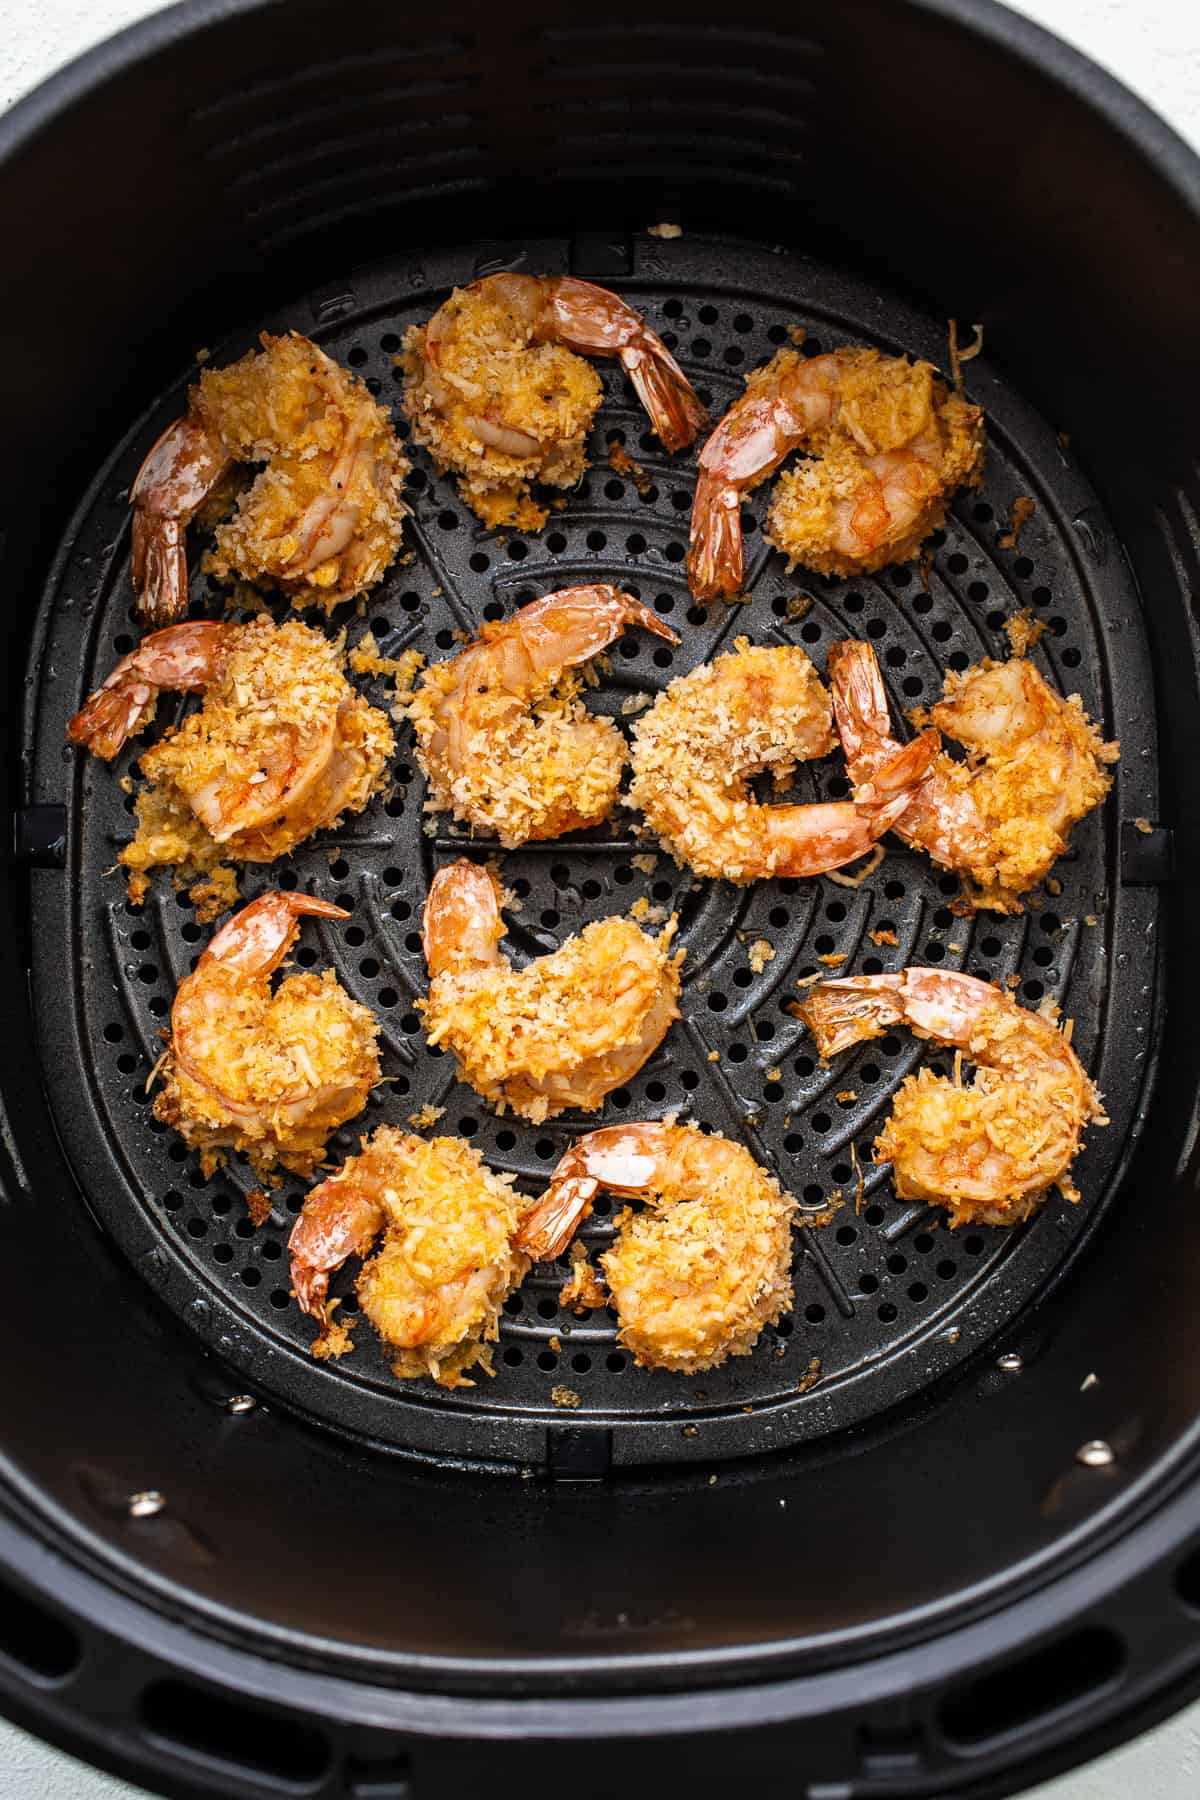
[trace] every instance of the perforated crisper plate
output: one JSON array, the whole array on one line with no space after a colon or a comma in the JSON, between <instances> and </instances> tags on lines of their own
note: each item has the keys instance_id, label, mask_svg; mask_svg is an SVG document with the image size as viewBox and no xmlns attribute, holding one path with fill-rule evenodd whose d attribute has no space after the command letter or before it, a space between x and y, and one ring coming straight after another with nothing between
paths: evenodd
<instances>
[{"instance_id":1,"label":"perforated crisper plate","mask_svg":"<svg viewBox=\"0 0 1200 1800\"><path fill-rule=\"evenodd\" d=\"M630 813L600 831L508 854L504 877L522 898L506 946L518 961L546 952L588 920L626 909L640 896L679 913L687 952L682 1019L635 1083L609 1097L603 1120L683 1114L741 1138L809 1208L841 1190L847 1202L832 1226L796 1236L795 1309L746 1356L695 1379L634 1369L607 1311L579 1319L555 1299L567 1265L537 1269L507 1304L494 1379L449 1394L429 1382L398 1383L365 1320L352 1356L319 1366L307 1353L313 1330L289 1298L285 1239L304 1190L289 1180L257 1232L245 1214L249 1172L238 1163L210 1180L151 1112L146 1086L175 988L208 936L163 875L143 910L130 908L113 865L133 808L118 784L143 744L110 769L62 748L65 719L133 641L126 491L146 447L180 407L194 368L133 426L81 505L47 588L29 685L30 802L67 805L67 867L33 873L37 1018L45 1078L63 1141L94 1211L147 1279L246 1385L323 1423L429 1456L578 1468L750 1454L827 1433L906 1399L979 1348L1064 1266L1100 1217L1136 1130L1153 1049L1155 889L1138 884L1136 818L1156 816L1152 693L1138 609L1119 546L1069 452L981 357L968 365L970 391L987 409L989 456L984 492L959 498L935 546L927 591L914 567L847 582L787 574L759 534L768 489L748 508L749 605L691 607L683 568L695 458L666 459L610 363L587 478L538 537L489 535L417 453L405 540L410 551L358 614L347 607L333 624L443 658L461 632L554 588L602 579L632 589L681 632L677 651L637 634L614 647L611 673L588 702L619 719L629 694L659 688L744 633L757 642L801 642L822 670L830 640L864 634L877 644L896 712L938 697L945 669L1006 652L1003 621L1026 605L1051 627L1034 656L1055 687L1074 692L1124 750L1109 803L1078 830L1056 894L1013 919L955 917L948 905L957 884L891 839L879 871L854 892L827 879L771 881L746 889L692 879L664 857L645 875ZM820 957L842 953L844 973L931 962L1017 983L1025 1002L1051 994L1075 1021L1075 1044L1105 1093L1111 1126L1094 1132L1077 1166L1082 1205L1053 1201L1023 1229L948 1231L933 1213L899 1204L869 1151L897 1086L921 1053L903 1032L822 1068L787 1005ZM310 297L211 350L220 363L249 347L260 324L309 332L399 411L398 340L458 283L503 266L587 274L625 291L672 346L716 417L740 390L742 376L803 325L808 353L860 340L945 361L944 328L795 257L688 237L490 247L390 265ZM422 831L423 786L402 727L393 796L273 869L249 870L242 890L297 883L353 910L346 928L305 923L297 961L335 968L349 990L379 1015L388 1082L330 1148L340 1157L381 1121L403 1124L426 1103L532 1194L575 1133L602 1121L565 1116L539 1128L495 1117L423 1040L414 1003L425 979L417 927L430 874L466 841L442 818L432 839ZM799 773L799 799L846 792L836 755ZM643 496L606 465L614 435L646 467L654 484ZM1018 494L1037 501L1015 551L999 543ZM605 1200L583 1235L593 1254L612 1236ZM856 1217L851 1147L867 1174L864 1208ZM747 952L761 938L777 953L756 975ZM197 574L195 611L221 604ZM877 949L868 932L893 927L898 946ZM803 592L814 602L801 621L787 602ZM351 1269L334 1286L353 1311ZM579 1398L571 1411L551 1400L565 1386ZM801 1391L814 1357L821 1379Z\"/></svg>"}]
</instances>

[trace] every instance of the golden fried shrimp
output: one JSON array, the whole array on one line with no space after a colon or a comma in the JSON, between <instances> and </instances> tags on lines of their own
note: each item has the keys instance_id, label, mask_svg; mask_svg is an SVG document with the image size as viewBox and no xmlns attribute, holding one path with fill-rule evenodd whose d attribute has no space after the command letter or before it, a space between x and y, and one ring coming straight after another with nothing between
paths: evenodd
<instances>
[{"instance_id":1,"label":"golden fried shrimp","mask_svg":"<svg viewBox=\"0 0 1200 1800\"><path fill-rule=\"evenodd\" d=\"M333 1129L360 1112L379 1077L376 1021L369 1010L349 997L332 971L290 974L272 993L271 978L295 940L302 915L344 919L350 915L337 906L301 892L266 892L242 909L214 935L193 972L180 984L173 1006L163 1086L154 1103L154 1115L175 1128L210 1170L227 1148L243 1152L260 1176L279 1163L298 1174L311 1174Z\"/></svg>"},{"instance_id":2,"label":"golden fried shrimp","mask_svg":"<svg viewBox=\"0 0 1200 1800\"><path fill-rule=\"evenodd\" d=\"M263 348L222 369L205 369L190 393L188 413L168 427L148 454L131 489L133 578L140 614L147 623L164 624L183 618L187 607L186 527L201 509L219 518L229 509L236 465L265 464L239 500L235 514L217 527L214 552L204 566L223 581L238 577L279 587L297 604L331 607L374 586L393 559L401 542L402 483L410 468L387 416L360 380L295 331L281 336L262 335Z\"/></svg>"},{"instance_id":3,"label":"golden fried shrimp","mask_svg":"<svg viewBox=\"0 0 1200 1800\"><path fill-rule=\"evenodd\" d=\"M438 871L431 885L424 912L424 947L430 974L429 999L420 1002L430 1043L452 1049L460 1077L502 1113L507 1108L536 1123L572 1107L595 1112L612 1089L631 1079L653 1053L678 1014L679 969L685 952L669 950L677 924L673 918L658 937L650 937L628 918L613 917L591 923L555 951L516 971L498 949L504 931L498 886L491 874L464 859Z\"/></svg>"},{"instance_id":4,"label":"golden fried shrimp","mask_svg":"<svg viewBox=\"0 0 1200 1800\"><path fill-rule=\"evenodd\" d=\"M529 1201L513 1189L511 1176L494 1174L467 1142L446 1136L428 1140L384 1126L363 1142L363 1151L308 1194L290 1238L292 1286L300 1307L322 1325L322 1334L313 1347L314 1356L340 1355L352 1348L346 1329L333 1324L327 1294L329 1278L351 1256L365 1256L381 1230L385 1235L379 1251L363 1266L356 1285L360 1306L385 1342L400 1351L392 1367L399 1379L429 1375L445 1387L470 1386L464 1372L476 1363L491 1373L491 1344L497 1338L500 1308L528 1271L528 1258L514 1247L514 1235Z\"/></svg>"},{"instance_id":5,"label":"golden fried shrimp","mask_svg":"<svg viewBox=\"0 0 1200 1800\"><path fill-rule=\"evenodd\" d=\"M946 499L962 485L978 485L983 469L982 411L945 387L930 364L856 347L806 359L794 350L781 350L767 366L748 375L746 391L731 407L701 450L687 569L692 593L701 600L740 592L744 581L740 501L797 449L811 458L781 479L769 509L767 538L789 558L789 570L798 563L823 574L852 575L914 558L923 540L942 523Z\"/></svg>"},{"instance_id":6,"label":"golden fried shrimp","mask_svg":"<svg viewBox=\"0 0 1200 1800\"><path fill-rule=\"evenodd\" d=\"M107 759L152 718L160 689L203 692L205 704L144 754L139 765L147 784L137 796L137 836L119 854L132 876L131 894L140 899L147 869L164 864L203 874L223 861L267 862L287 853L318 829L334 824L344 812L360 812L383 781L394 743L390 721L352 688L343 675L343 647L295 621L277 627L261 616L244 625L209 622L186 623L152 634L120 664L68 725L68 738Z\"/></svg>"},{"instance_id":7,"label":"golden fried shrimp","mask_svg":"<svg viewBox=\"0 0 1200 1800\"><path fill-rule=\"evenodd\" d=\"M590 659L631 626L638 625L675 644L679 639L652 611L612 586L600 585L556 592L526 605L509 619L481 627L480 637L448 661L428 668L409 707L421 766L429 781L434 805L482 831L494 831L506 848L600 823L613 809L627 756L625 738L611 721L589 715L580 698L581 680L565 673Z\"/></svg>"},{"instance_id":8,"label":"golden fried shrimp","mask_svg":"<svg viewBox=\"0 0 1200 1800\"><path fill-rule=\"evenodd\" d=\"M739 1143L687 1126L646 1122L602 1128L579 1139L556 1166L546 1196L528 1214L515 1241L537 1261L560 1256L601 1188L648 1202L639 1214L627 1208L618 1221L616 1243L600 1259L619 1322L619 1338L644 1368L696 1373L751 1351L760 1334L792 1306L791 1225L797 1204Z\"/></svg>"},{"instance_id":9,"label":"golden fried shrimp","mask_svg":"<svg viewBox=\"0 0 1200 1800\"><path fill-rule=\"evenodd\" d=\"M947 673L943 700L930 710L932 725L967 748L967 762L957 762L941 750L894 830L907 842L963 877L972 904L1003 912L1020 910L1019 897L1043 879L1066 849L1071 828L1103 800L1112 783L1105 765L1117 761L1120 744L1104 742L1076 695L1066 700L1056 694L1029 660L1017 659L1002 663L986 660L967 671ZM871 783L900 746L892 736L887 696L876 655L869 642L849 641L830 647L829 666L837 725L853 783Z\"/></svg>"},{"instance_id":10,"label":"golden fried shrimp","mask_svg":"<svg viewBox=\"0 0 1200 1800\"><path fill-rule=\"evenodd\" d=\"M579 279L500 273L454 291L425 327L412 327L405 340L405 408L416 442L430 450L438 469L457 473L463 498L487 525L534 530L546 523L547 511L530 496L531 481L565 489L577 484L587 466L586 437L602 398L599 377L581 357L618 357L667 451L688 446L707 420L703 407L674 359L638 313L614 293Z\"/></svg>"},{"instance_id":11,"label":"golden fried shrimp","mask_svg":"<svg viewBox=\"0 0 1200 1800\"><path fill-rule=\"evenodd\" d=\"M639 807L674 859L701 874L742 884L772 876L810 876L837 868L863 855L904 811L911 791L933 755L933 744L920 739L900 749L854 802L762 805L750 794L749 779L767 770L782 785L800 761L825 755L833 745L829 698L807 654L797 647L753 647L740 638L735 650L676 679L635 725L629 804Z\"/></svg>"},{"instance_id":12,"label":"golden fried shrimp","mask_svg":"<svg viewBox=\"0 0 1200 1800\"><path fill-rule=\"evenodd\" d=\"M1107 1123L1098 1094L1069 1043L1070 1026L1061 1031L1050 1016L1020 1007L1004 990L971 976L937 968L911 968L897 973L835 979L818 984L794 1010L810 1028L823 1058L903 1024L919 1037L952 1047L977 1065L973 1082L963 1086L957 1067L952 1081L924 1067L901 1084L889 1119L873 1150L876 1162L892 1162L897 1195L946 1207L951 1227L973 1222L1007 1226L1029 1217L1053 1185L1072 1203L1081 1198L1069 1175L1086 1123Z\"/></svg>"}]
</instances>

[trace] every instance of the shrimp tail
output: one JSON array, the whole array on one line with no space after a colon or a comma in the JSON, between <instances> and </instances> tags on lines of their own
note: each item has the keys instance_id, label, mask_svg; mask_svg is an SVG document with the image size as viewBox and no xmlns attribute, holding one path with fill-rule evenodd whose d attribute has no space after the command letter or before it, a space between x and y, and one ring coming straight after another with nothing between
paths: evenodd
<instances>
[{"instance_id":1,"label":"shrimp tail","mask_svg":"<svg viewBox=\"0 0 1200 1800\"><path fill-rule=\"evenodd\" d=\"M741 590L743 577L743 545L739 495L736 487L702 467L697 483L693 508L690 545L686 564L690 591L695 599L706 600L734 595Z\"/></svg>"},{"instance_id":2,"label":"shrimp tail","mask_svg":"<svg viewBox=\"0 0 1200 1800\"><path fill-rule=\"evenodd\" d=\"M345 909L310 894L294 891L270 891L259 896L235 915L214 936L204 953L202 962L216 961L247 974L265 975L277 968L298 933L300 918L305 915L341 919L351 916Z\"/></svg>"},{"instance_id":3,"label":"shrimp tail","mask_svg":"<svg viewBox=\"0 0 1200 1800\"><path fill-rule=\"evenodd\" d=\"M149 517L141 511L135 511L131 533L131 566L139 616L147 626L160 628L185 619L188 603L188 577L185 542L185 525L181 519L166 517Z\"/></svg>"},{"instance_id":4,"label":"shrimp tail","mask_svg":"<svg viewBox=\"0 0 1200 1800\"><path fill-rule=\"evenodd\" d=\"M346 1170L320 1184L309 1193L289 1240L290 1268L293 1291L301 1309L324 1325L328 1323L327 1296L329 1279L350 1256L364 1254L383 1223L383 1207L352 1185Z\"/></svg>"},{"instance_id":5,"label":"shrimp tail","mask_svg":"<svg viewBox=\"0 0 1200 1800\"><path fill-rule=\"evenodd\" d=\"M186 414L168 426L148 452L129 492L133 511L132 572L138 615L147 623L163 625L183 619L187 609L188 587L185 538L188 522L227 474L231 460L223 445L198 420Z\"/></svg>"},{"instance_id":6,"label":"shrimp tail","mask_svg":"<svg viewBox=\"0 0 1200 1800\"><path fill-rule=\"evenodd\" d=\"M690 445L709 421L707 412L676 361L661 340L648 332L635 344L621 349L620 359L654 428L667 451L673 453Z\"/></svg>"},{"instance_id":7,"label":"shrimp tail","mask_svg":"<svg viewBox=\"0 0 1200 1800\"><path fill-rule=\"evenodd\" d=\"M793 1010L813 1035L822 1060L826 1060L852 1045L878 1037L905 1018L902 992L905 978L902 973L832 979L819 984Z\"/></svg>"},{"instance_id":8,"label":"shrimp tail","mask_svg":"<svg viewBox=\"0 0 1200 1800\"><path fill-rule=\"evenodd\" d=\"M853 778L864 771L868 746L886 743L891 740L891 720L886 692L876 653L869 641L845 640L831 645L828 654L828 671L837 730Z\"/></svg>"},{"instance_id":9,"label":"shrimp tail","mask_svg":"<svg viewBox=\"0 0 1200 1800\"><path fill-rule=\"evenodd\" d=\"M875 770L870 780L857 785L855 792L856 802L861 805L882 804L903 793L907 803L913 798L912 790L925 778L939 752L941 743L940 734L932 727L898 749L896 753Z\"/></svg>"},{"instance_id":10,"label":"shrimp tail","mask_svg":"<svg viewBox=\"0 0 1200 1800\"><path fill-rule=\"evenodd\" d=\"M526 1215L513 1241L515 1248L538 1262L551 1261L562 1255L577 1229L588 1215L601 1183L597 1177L586 1175L568 1176L554 1180L545 1196Z\"/></svg>"},{"instance_id":11,"label":"shrimp tail","mask_svg":"<svg viewBox=\"0 0 1200 1800\"><path fill-rule=\"evenodd\" d=\"M498 944L505 934L498 885L491 873L462 857L454 863L438 871L430 885L423 916L423 948L431 979L442 973L495 964L498 959Z\"/></svg>"},{"instance_id":12,"label":"shrimp tail","mask_svg":"<svg viewBox=\"0 0 1200 1800\"><path fill-rule=\"evenodd\" d=\"M153 718L159 689L150 682L135 677L98 690L69 721L66 734L69 741L85 748L102 760L111 761L129 738L145 727Z\"/></svg>"}]
</instances>

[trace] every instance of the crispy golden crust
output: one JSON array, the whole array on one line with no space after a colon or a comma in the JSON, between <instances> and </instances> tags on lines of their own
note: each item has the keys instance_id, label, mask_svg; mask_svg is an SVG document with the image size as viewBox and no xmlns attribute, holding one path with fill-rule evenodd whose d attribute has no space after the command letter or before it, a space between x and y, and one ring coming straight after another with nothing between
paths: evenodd
<instances>
[{"instance_id":1,"label":"crispy golden crust","mask_svg":"<svg viewBox=\"0 0 1200 1800\"><path fill-rule=\"evenodd\" d=\"M456 687L455 659L430 667L408 710L416 736L418 759L430 783L432 804L481 830L494 832L506 848L600 823L613 809L627 758L625 738L610 721L592 716L582 702L583 678L573 669L535 685L524 708L514 709L512 697L499 682L472 694L462 714L462 753L456 767L434 749L440 732L439 708Z\"/></svg>"},{"instance_id":2,"label":"crispy golden crust","mask_svg":"<svg viewBox=\"0 0 1200 1800\"><path fill-rule=\"evenodd\" d=\"M576 485L587 466L586 437L603 395L600 379L589 363L559 343L535 341L535 319L511 305L502 284L485 283L453 293L438 314L439 343L436 368L427 354L427 327L411 327L404 342L405 406L414 441L429 450L440 472L450 470L459 476L462 496L487 526L534 530L545 524L548 512L531 497L530 484L535 481L563 489ZM537 444L530 454L514 454L480 437L479 422L508 426Z\"/></svg>"},{"instance_id":3,"label":"crispy golden crust","mask_svg":"<svg viewBox=\"0 0 1200 1800\"><path fill-rule=\"evenodd\" d=\"M751 1350L763 1330L792 1306L791 1227L796 1203L742 1146L683 1127L669 1176L647 1195L648 1205L636 1214L627 1209L619 1218L616 1244L599 1259L620 1321L619 1338L642 1366L695 1374Z\"/></svg>"},{"instance_id":4,"label":"crispy golden crust","mask_svg":"<svg viewBox=\"0 0 1200 1800\"><path fill-rule=\"evenodd\" d=\"M847 576L915 558L924 539L943 522L946 501L960 486L977 486L983 472L983 439L981 410L948 389L930 365L860 349L839 352L839 403L830 424L811 433L805 447L814 458L781 475L768 510L767 538L789 558L789 570L800 564L819 573ZM862 509L865 541L851 554L846 547L845 518ZM777 379L782 365L799 365L797 352L784 350L751 383ZM891 520L877 510L880 478ZM867 457L884 457L883 465L868 466Z\"/></svg>"},{"instance_id":5,"label":"crispy golden crust","mask_svg":"<svg viewBox=\"0 0 1200 1800\"><path fill-rule=\"evenodd\" d=\"M144 753L139 766L146 783L136 798L138 828L134 840L120 851L120 861L136 878L155 866L174 865L185 880L210 873L226 862L267 862L286 854L317 830L333 825L345 812L359 812L382 785L395 743L387 717L356 693L344 678L342 648L297 622L276 627L265 617L241 626L221 677L206 693L203 706ZM280 816L238 831L238 822L261 815L258 799L268 782L279 786ZM196 808L221 816L223 836L218 840L196 814Z\"/></svg>"},{"instance_id":6,"label":"crispy golden crust","mask_svg":"<svg viewBox=\"0 0 1200 1800\"><path fill-rule=\"evenodd\" d=\"M471 1385L464 1373L477 1363L490 1373L491 1345L498 1336L500 1307L528 1271L528 1259L513 1249L511 1242L528 1201L513 1189L513 1177L492 1172L475 1149L460 1139L440 1137L428 1141L382 1126L364 1146L364 1154L350 1161L383 1207L385 1242L363 1267L356 1286L363 1311L386 1342L398 1349L393 1371L400 1379L430 1375L443 1386Z\"/></svg>"},{"instance_id":7,"label":"crispy golden crust","mask_svg":"<svg viewBox=\"0 0 1200 1800\"><path fill-rule=\"evenodd\" d=\"M1072 1203L1081 1197L1069 1174L1084 1123L1106 1121L1098 1093L1052 1020L1024 1010L1000 994L977 1020L963 1055L980 1065L968 1086L922 1069L907 1078L897 1093L890 1118L874 1147L875 1160L892 1162L897 1196L945 1205L951 1228L975 1222L997 1225L1016 1224L1036 1211L1053 1185Z\"/></svg>"},{"instance_id":8,"label":"crispy golden crust","mask_svg":"<svg viewBox=\"0 0 1200 1800\"><path fill-rule=\"evenodd\" d=\"M978 891L978 903L994 907L1006 895L1021 895L1043 879L1067 848L1070 829L1104 800L1113 782L1107 766L1118 760L1119 744L1105 742L1097 726L1086 716L1079 696L1059 697L1028 660L999 663L986 659L971 669L947 674L942 701L931 709L930 719L941 731L963 743L970 753L966 765L942 758L944 777L951 786L967 786L987 829L988 854L964 869ZM994 729L993 720L1006 714L1012 729Z\"/></svg>"},{"instance_id":9,"label":"crispy golden crust","mask_svg":"<svg viewBox=\"0 0 1200 1800\"><path fill-rule=\"evenodd\" d=\"M655 1049L678 1013L679 970L684 952L670 952L675 920L655 939L626 919L616 917L592 923L554 952L517 971L506 965L447 970L434 976L427 1001L419 1001L431 1044L445 1044L455 1055L461 1077L501 1112L508 1109L536 1123L570 1107L594 1112L612 1089L630 1078Z\"/></svg>"},{"instance_id":10,"label":"crispy golden crust","mask_svg":"<svg viewBox=\"0 0 1200 1800\"><path fill-rule=\"evenodd\" d=\"M332 1130L361 1110L379 1077L378 1026L371 1012L344 992L334 972L292 974L271 994L269 978L248 978L229 967L208 967L203 976L216 1016L200 1042L190 1041L184 1069L173 1045L164 1064L163 1084L153 1106L155 1116L178 1131L190 1148L208 1152L232 1149L243 1152L260 1175L281 1164L299 1175L311 1175Z\"/></svg>"},{"instance_id":11,"label":"crispy golden crust","mask_svg":"<svg viewBox=\"0 0 1200 1800\"><path fill-rule=\"evenodd\" d=\"M293 332L280 337L262 336L263 349L225 367L205 369L190 396L191 411L237 462L264 464L229 520L217 527L215 549L205 560L205 568L223 581L239 577L278 586L298 605L314 604L327 610L376 584L399 550L405 509L400 492L410 468L386 414L358 377L340 367ZM341 550L306 568L313 510L331 498L335 489ZM357 454L346 456L348 443L358 445Z\"/></svg>"},{"instance_id":12,"label":"crispy golden crust","mask_svg":"<svg viewBox=\"0 0 1200 1800\"><path fill-rule=\"evenodd\" d=\"M833 744L830 700L806 653L798 648L753 647L739 638L735 651L674 680L634 728L633 771L628 803L641 809L668 852L699 874L739 882L768 876L789 853L785 837L773 835L768 809L750 797L749 777L767 770L782 784L800 761L827 754Z\"/></svg>"}]
</instances>

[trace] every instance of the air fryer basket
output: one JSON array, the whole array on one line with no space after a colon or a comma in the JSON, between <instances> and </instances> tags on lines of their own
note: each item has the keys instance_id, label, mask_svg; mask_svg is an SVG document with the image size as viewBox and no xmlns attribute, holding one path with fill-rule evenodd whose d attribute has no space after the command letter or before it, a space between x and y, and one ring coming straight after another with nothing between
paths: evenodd
<instances>
[{"instance_id":1,"label":"air fryer basket","mask_svg":"<svg viewBox=\"0 0 1200 1800\"><path fill-rule=\"evenodd\" d=\"M1200 182L1193 159L1120 89L1035 29L988 5L765 8L743 23L694 5L575 26L530 3L503 21L471 6L401 22L392 6L289 3L176 7L83 60L0 123L0 220L15 251L4 293L6 434L0 549L15 621L5 772L17 827L2 948L11 1029L3 1069L6 1389L0 1459L0 1679L12 1713L167 1792L400 1796L448 1782L561 1780L582 1794L645 1791L677 1773L685 1734L707 1733L699 1793L743 1769L811 1796L1003 1791L1179 1702L1200 1666L1193 1181L1196 1085L1187 935L1197 819L1187 780L1198 678L1190 601L1200 489L1191 439ZM749 369L803 327L807 352L863 340L945 361L945 319L983 322L985 352L967 368L990 431L986 487L954 502L926 580L909 568L850 583L789 576L759 540L765 492L749 506L750 603L693 609L681 566L695 459L666 459L610 369L586 481L539 536L488 536L418 453L405 561L348 629L444 656L459 632L553 587L600 578L631 587L681 631L678 650L624 639L595 704L613 713L745 635L824 651L841 634L874 640L898 710L933 698L946 670L1004 650L1004 622L1025 607L1046 624L1039 665L1123 743L1113 796L1077 834L1056 893L1018 919L960 919L930 865L898 846L861 889L816 880L737 890L646 863L632 820L506 857L512 953L522 960L637 897L679 913L688 955L683 1021L608 1116L685 1112L742 1138L810 1208L848 1199L832 1228L797 1234L796 1309L747 1357L694 1382L630 1368L609 1316L558 1309L562 1270L538 1270L507 1308L494 1381L453 1394L393 1380L368 1330L340 1365L314 1364L284 1273L295 1182L258 1233L246 1221L244 1169L210 1179L150 1119L145 1087L173 990L205 933L165 885L135 912L110 866L131 821L114 773L62 751L64 720L131 640L126 491L145 446L179 408L200 345L224 361L266 325L305 330L394 402L399 337L454 284L500 267L572 271L630 294L720 413ZM822 1071L786 1006L799 979L840 953L852 969L941 961L1059 1000L1111 1114L1078 1163L1083 1206L1052 1205L1018 1232L951 1232L872 1171L858 1212L853 1178L916 1048L897 1036ZM348 927L305 930L305 948L381 1014L388 1075L363 1123L400 1122L428 1103L533 1192L581 1119L531 1129L489 1114L418 1031L419 912L430 872L465 842L443 818L430 837L404 733L394 793L281 870L354 911ZM840 792L834 762L801 772L798 798ZM642 492L607 466L617 441L647 469ZM1037 504L1015 545L1005 534L1018 495Z\"/></svg>"}]
</instances>

